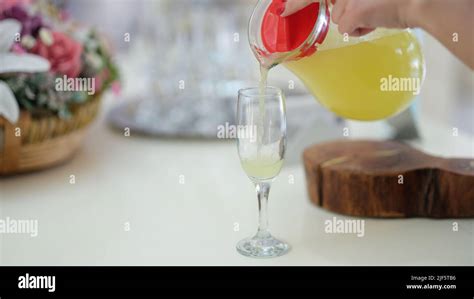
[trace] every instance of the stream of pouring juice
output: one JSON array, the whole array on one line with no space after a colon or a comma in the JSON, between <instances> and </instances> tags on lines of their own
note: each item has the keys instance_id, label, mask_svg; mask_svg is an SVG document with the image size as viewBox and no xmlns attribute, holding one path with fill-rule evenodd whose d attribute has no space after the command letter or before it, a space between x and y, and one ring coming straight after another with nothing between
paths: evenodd
<instances>
[{"instance_id":1,"label":"stream of pouring juice","mask_svg":"<svg viewBox=\"0 0 474 299\"><path fill-rule=\"evenodd\" d=\"M311 56L294 61L284 62L284 66L297 75L307 88L319 101L325 107L340 116L349 119L367 121L384 119L394 115L404 110L419 91L424 77L424 60L419 42L409 30L391 32L381 28L365 41L352 43L343 41L343 36L336 32L335 26L331 26L328 36L317 52Z\"/></svg>"},{"instance_id":2,"label":"stream of pouring juice","mask_svg":"<svg viewBox=\"0 0 474 299\"><path fill-rule=\"evenodd\" d=\"M269 69L261 65L260 68L260 72L259 89L260 93L259 106L259 112L261 124L263 125L263 119L265 111L265 100L264 96L265 90L267 86L267 82Z\"/></svg>"}]
</instances>

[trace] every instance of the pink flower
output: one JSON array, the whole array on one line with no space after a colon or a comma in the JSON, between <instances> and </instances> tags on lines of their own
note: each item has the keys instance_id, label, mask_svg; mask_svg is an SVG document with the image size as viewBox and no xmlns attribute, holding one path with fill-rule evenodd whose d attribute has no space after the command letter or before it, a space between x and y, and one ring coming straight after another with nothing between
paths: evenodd
<instances>
[{"instance_id":1,"label":"pink flower","mask_svg":"<svg viewBox=\"0 0 474 299\"><path fill-rule=\"evenodd\" d=\"M26 50L17 43L15 43L14 45L13 43L12 49L11 49L13 53L20 54L20 55L26 53Z\"/></svg>"},{"instance_id":2,"label":"pink flower","mask_svg":"<svg viewBox=\"0 0 474 299\"><path fill-rule=\"evenodd\" d=\"M25 6L31 4L32 0L1 0L0 3L0 12L4 11L13 7L14 6Z\"/></svg>"},{"instance_id":3,"label":"pink flower","mask_svg":"<svg viewBox=\"0 0 474 299\"><path fill-rule=\"evenodd\" d=\"M41 56L47 59L51 64L51 70L56 73L68 76L73 78L78 76L81 70L81 60L82 48L81 44L75 41L66 35L60 32L52 32L53 42L50 46L46 45L41 39L38 39L36 44L31 51L33 53Z\"/></svg>"},{"instance_id":4,"label":"pink flower","mask_svg":"<svg viewBox=\"0 0 474 299\"><path fill-rule=\"evenodd\" d=\"M121 94L121 90L122 88L120 82L116 81L114 82L113 82L111 87L112 91L115 96L119 96Z\"/></svg>"}]
</instances>

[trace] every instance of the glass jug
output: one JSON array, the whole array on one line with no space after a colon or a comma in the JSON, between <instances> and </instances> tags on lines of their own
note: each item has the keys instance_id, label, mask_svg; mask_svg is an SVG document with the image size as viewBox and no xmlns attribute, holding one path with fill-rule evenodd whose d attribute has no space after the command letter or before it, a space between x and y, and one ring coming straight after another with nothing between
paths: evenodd
<instances>
[{"instance_id":1,"label":"glass jug","mask_svg":"<svg viewBox=\"0 0 474 299\"><path fill-rule=\"evenodd\" d=\"M262 66L268 69L281 64L294 73L323 106L340 116L349 119L367 121L384 119L395 115L406 109L420 90L425 74L425 63L420 44L411 30L378 29L362 37L350 37L346 34L341 35L330 19L330 5L327 0L322 0L307 7L291 16L281 18L280 13L285 4L283 0L260 0L256 5L249 24L249 40L252 50Z\"/></svg>"}]
</instances>

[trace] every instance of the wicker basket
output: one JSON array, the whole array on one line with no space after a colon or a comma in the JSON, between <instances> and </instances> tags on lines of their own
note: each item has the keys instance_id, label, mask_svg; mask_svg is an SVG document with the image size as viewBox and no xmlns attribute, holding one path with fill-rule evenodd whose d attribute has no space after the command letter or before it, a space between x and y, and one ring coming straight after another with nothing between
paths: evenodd
<instances>
[{"instance_id":1,"label":"wicker basket","mask_svg":"<svg viewBox=\"0 0 474 299\"><path fill-rule=\"evenodd\" d=\"M71 159L74 154L78 149L85 136L86 126L90 124L96 117L100 106L100 97L96 97L83 104L72 108L72 117L66 120L61 119L55 116L41 117L33 117L27 112L22 111L18 123L13 125L0 116L0 176L10 175L44 169L53 166Z\"/></svg>"}]
</instances>

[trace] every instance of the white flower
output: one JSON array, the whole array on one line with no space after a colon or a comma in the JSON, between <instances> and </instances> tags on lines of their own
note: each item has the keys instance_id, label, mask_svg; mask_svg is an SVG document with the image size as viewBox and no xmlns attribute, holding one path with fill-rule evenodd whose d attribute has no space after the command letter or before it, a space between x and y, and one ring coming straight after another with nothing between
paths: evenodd
<instances>
[{"instance_id":1,"label":"white flower","mask_svg":"<svg viewBox=\"0 0 474 299\"><path fill-rule=\"evenodd\" d=\"M40 56L29 54L17 54L9 52L12 46L15 41L15 37L21 32L21 24L17 21L13 19L7 19L0 22L0 74L23 73L45 72L50 69L50 65L48 61ZM13 93L9 87L5 82L0 81L0 115L6 118L10 122L14 124L18 121L19 115L19 105Z\"/></svg>"},{"instance_id":2,"label":"white flower","mask_svg":"<svg viewBox=\"0 0 474 299\"><path fill-rule=\"evenodd\" d=\"M43 28L41 28L39 32L39 36L41 40L46 46L50 46L52 45L54 41L53 36L50 30Z\"/></svg>"}]
</instances>

